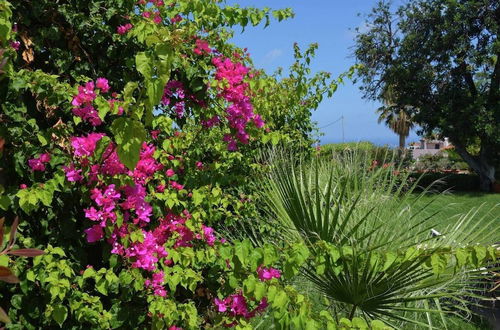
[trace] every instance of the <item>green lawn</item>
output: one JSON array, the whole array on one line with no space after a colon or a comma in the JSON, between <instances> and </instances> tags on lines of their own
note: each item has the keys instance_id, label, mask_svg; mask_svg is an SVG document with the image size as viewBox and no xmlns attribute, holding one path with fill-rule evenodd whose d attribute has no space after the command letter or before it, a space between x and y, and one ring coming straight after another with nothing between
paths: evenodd
<instances>
[{"instance_id":1,"label":"green lawn","mask_svg":"<svg viewBox=\"0 0 500 330\"><path fill-rule=\"evenodd\" d=\"M484 223L489 223L490 230L498 233L498 241L500 241L500 194L492 194L455 192L457 193L430 194L421 198L417 205L423 206L427 203L432 201L432 204L428 206L426 210L429 214L437 211L439 212L436 216L439 222L437 230L440 231L445 230L447 226L452 225L457 221L461 214L465 214L472 211L477 211L473 218ZM447 317L447 321L449 329L478 330L482 330L491 329L487 321L474 318L473 320L465 321L457 317ZM416 329L415 327L409 326L404 329ZM439 316L432 316L437 319Z\"/></svg>"},{"instance_id":2,"label":"green lawn","mask_svg":"<svg viewBox=\"0 0 500 330\"><path fill-rule=\"evenodd\" d=\"M469 193L457 192L455 193L431 194L423 197L418 203L422 206L431 201L433 201L425 211L429 213L439 211L436 216L439 220L439 228L436 230L443 230L449 225L455 223L460 215L477 209L477 213L473 216L480 221L485 222L494 221L490 224L491 230L498 231L500 241L500 194Z\"/></svg>"}]
</instances>

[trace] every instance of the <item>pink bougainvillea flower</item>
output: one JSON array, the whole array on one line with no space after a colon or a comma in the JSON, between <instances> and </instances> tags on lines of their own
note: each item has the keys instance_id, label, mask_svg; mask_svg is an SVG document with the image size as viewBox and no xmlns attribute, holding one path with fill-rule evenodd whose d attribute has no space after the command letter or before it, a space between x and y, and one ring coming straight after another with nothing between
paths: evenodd
<instances>
[{"instance_id":1,"label":"pink bougainvillea flower","mask_svg":"<svg viewBox=\"0 0 500 330\"><path fill-rule=\"evenodd\" d=\"M207 41L200 39L196 39L195 43L195 47L193 51L198 55L202 55L204 53L211 53L212 50L209 47L209 45Z\"/></svg>"},{"instance_id":2,"label":"pink bougainvillea flower","mask_svg":"<svg viewBox=\"0 0 500 330\"><path fill-rule=\"evenodd\" d=\"M170 20L172 24L174 24L182 21L183 18L178 14L176 15Z\"/></svg>"},{"instance_id":3,"label":"pink bougainvillea flower","mask_svg":"<svg viewBox=\"0 0 500 330\"><path fill-rule=\"evenodd\" d=\"M77 182L82 180L83 178L81 174L82 170L80 169L75 169L74 164L72 164L68 167L63 165L63 169L66 175L67 180L71 182Z\"/></svg>"},{"instance_id":4,"label":"pink bougainvillea flower","mask_svg":"<svg viewBox=\"0 0 500 330\"><path fill-rule=\"evenodd\" d=\"M166 85L164 89L164 93L162 99L162 105L171 107L175 111L178 118L182 118L184 114L185 104L184 100L186 97L186 92L183 85L180 81L174 80L170 80Z\"/></svg>"},{"instance_id":5,"label":"pink bougainvillea flower","mask_svg":"<svg viewBox=\"0 0 500 330\"><path fill-rule=\"evenodd\" d=\"M123 174L127 172L126 166L120 162L116 149L116 145L114 143L110 143L104 152L102 158L105 159L100 169L101 173L106 175L113 176L119 174Z\"/></svg>"},{"instance_id":6,"label":"pink bougainvillea flower","mask_svg":"<svg viewBox=\"0 0 500 330\"><path fill-rule=\"evenodd\" d=\"M268 306L268 302L266 297L263 297L259 303L258 307L256 308L256 312L261 312L265 310Z\"/></svg>"},{"instance_id":7,"label":"pink bougainvillea flower","mask_svg":"<svg viewBox=\"0 0 500 330\"><path fill-rule=\"evenodd\" d=\"M152 144L150 145L143 143L141 151L139 160L132 174L133 179L137 183L144 184L150 179L151 179L154 173L162 169L163 165L157 162L154 156L156 149Z\"/></svg>"},{"instance_id":8,"label":"pink bougainvillea flower","mask_svg":"<svg viewBox=\"0 0 500 330\"><path fill-rule=\"evenodd\" d=\"M230 296L231 300L230 305L230 311L235 315L247 316L248 312L248 310L246 300L244 296L240 293L241 294L234 294Z\"/></svg>"},{"instance_id":9,"label":"pink bougainvillea flower","mask_svg":"<svg viewBox=\"0 0 500 330\"><path fill-rule=\"evenodd\" d=\"M166 186L163 184L158 185L156 187L156 191L160 193L163 193L165 190Z\"/></svg>"},{"instance_id":10,"label":"pink bougainvillea flower","mask_svg":"<svg viewBox=\"0 0 500 330\"><path fill-rule=\"evenodd\" d=\"M215 298L214 303L216 305L217 309L217 311L222 313L227 311L227 307L225 301L217 298Z\"/></svg>"},{"instance_id":11,"label":"pink bougainvillea flower","mask_svg":"<svg viewBox=\"0 0 500 330\"><path fill-rule=\"evenodd\" d=\"M94 90L95 86L93 82L91 81L86 83L86 84L82 86L78 86L78 94L74 97L72 101L72 105L78 107L85 104L89 105L96 97L95 91Z\"/></svg>"},{"instance_id":12,"label":"pink bougainvillea flower","mask_svg":"<svg viewBox=\"0 0 500 330\"><path fill-rule=\"evenodd\" d=\"M85 217L90 220L95 221L101 222L106 220L106 216L104 212L96 209L97 208L91 207L89 208L84 210L85 212Z\"/></svg>"},{"instance_id":13,"label":"pink bougainvillea flower","mask_svg":"<svg viewBox=\"0 0 500 330\"><path fill-rule=\"evenodd\" d=\"M254 123L257 128L262 128L264 125L265 124L260 115L256 114L255 116L254 114L253 121Z\"/></svg>"},{"instance_id":14,"label":"pink bougainvillea flower","mask_svg":"<svg viewBox=\"0 0 500 330\"><path fill-rule=\"evenodd\" d=\"M20 47L20 42L18 41L12 41L11 40L10 45L15 51L18 51Z\"/></svg>"},{"instance_id":15,"label":"pink bougainvillea flower","mask_svg":"<svg viewBox=\"0 0 500 330\"><path fill-rule=\"evenodd\" d=\"M205 128L210 128L219 124L220 123L220 119L218 116L214 116L214 117L204 120L201 121L202 126Z\"/></svg>"},{"instance_id":16,"label":"pink bougainvillea flower","mask_svg":"<svg viewBox=\"0 0 500 330\"><path fill-rule=\"evenodd\" d=\"M78 157L90 156L93 154L97 144L101 138L106 135L100 133L92 133L84 137L71 137L71 144L74 149L74 155Z\"/></svg>"},{"instance_id":17,"label":"pink bougainvillea flower","mask_svg":"<svg viewBox=\"0 0 500 330\"><path fill-rule=\"evenodd\" d=\"M197 168L201 170L202 168L203 170L203 163L201 161L197 161L196 164L195 164Z\"/></svg>"},{"instance_id":18,"label":"pink bougainvillea flower","mask_svg":"<svg viewBox=\"0 0 500 330\"><path fill-rule=\"evenodd\" d=\"M177 190L181 190L185 187L184 186L175 181L170 181L170 185L173 186L171 187Z\"/></svg>"},{"instance_id":19,"label":"pink bougainvillea flower","mask_svg":"<svg viewBox=\"0 0 500 330\"><path fill-rule=\"evenodd\" d=\"M38 158L36 158L28 160L28 164L33 171L45 171L46 168L43 162Z\"/></svg>"},{"instance_id":20,"label":"pink bougainvillea flower","mask_svg":"<svg viewBox=\"0 0 500 330\"><path fill-rule=\"evenodd\" d=\"M40 161L44 163L50 162L51 158L51 157L50 153L44 153L39 156Z\"/></svg>"},{"instance_id":21,"label":"pink bougainvillea flower","mask_svg":"<svg viewBox=\"0 0 500 330\"><path fill-rule=\"evenodd\" d=\"M260 265L257 269L258 276L261 281L267 281L272 279L273 278L280 278L281 276L281 274L279 270L271 267L267 268L265 268L261 266Z\"/></svg>"},{"instance_id":22,"label":"pink bougainvillea flower","mask_svg":"<svg viewBox=\"0 0 500 330\"><path fill-rule=\"evenodd\" d=\"M133 28L133 25L129 23L122 25L117 27L117 33L121 35L126 34L129 30Z\"/></svg>"},{"instance_id":23,"label":"pink bougainvillea flower","mask_svg":"<svg viewBox=\"0 0 500 330\"><path fill-rule=\"evenodd\" d=\"M237 142L245 144L249 143L249 135L246 130L247 125L251 120L260 129L264 124L261 117L253 113L253 107L250 101L249 92L249 85L244 81L248 75L249 69L241 63L235 62L228 58L222 57L214 57L211 62L216 68L215 79L225 83L220 85L219 90L219 96L225 99L230 104L226 109L226 116L233 133L224 135L224 141L228 143L228 150L235 151L238 149Z\"/></svg>"},{"instance_id":24,"label":"pink bougainvillea flower","mask_svg":"<svg viewBox=\"0 0 500 330\"><path fill-rule=\"evenodd\" d=\"M213 246L216 240L216 238L214 234L214 229L210 227L203 225L202 224L202 228L205 240L209 246Z\"/></svg>"},{"instance_id":25,"label":"pink bougainvillea flower","mask_svg":"<svg viewBox=\"0 0 500 330\"><path fill-rule=\"evenodd\" d=\"M88 122L93 126L98 126L102 124L102 120L101 120L97 111L92 105L87 104L86 106L73 108L72 112L76 116L82 118L83 121Z\"/></svg>"},{"instance_id":26,"label":"pink bougainvillea flower","mask_svg":"<svg viewBox=\"0 0 500 330\"><path fill-rule=\"evenodd\" d=\"M170 168L171 169L167 169L166 173L167 177L171 177L175 175L175 174L174 170Z\"/></svg>"},{"instance_id":27,"label":"pink bougainvillea flower","mask_svg":"<svg viewBox=\"0 0 500 330\"><path fill-rule=\"evenodd\" d=\"M19 188L21 189L25 189L29 187L25 184L20 184Z\"/></svg>"},{"instance_id":28,"label":"pink bougainvillea flower","mask_svg":"<svg viewBox=\"0 0 500 330\"><path fill-rule=\"evenodd\" d=\"M153 22L157 24L160 24L163 20L159 12L158 11L154 13L154 15Z\"/></svg>"},{"instance_id":29,"label":"pink bougainvillea flower","mask_svg":"<svg viewBox=\"0 0 500 330\"><path fill-rule=\"evenodd\" d=\"M165 276L163 271L158 271L160 272L155 273L152 275L152 279L147 279L145 282L145 286L153 289L156 296L166 297L167 293L163 286Z\"/></svg>"},{"instance_id":30,"label":"pink bougainvillea flower","mask_svg":"<svg viewBox=\"0 0 500 330\"><path fill-rule=\"evenodd\" d=\"M153 130L150 132L152 139L156 140L158 137L160 133L160 130Z\"/></svg>"},{"instance_id":31,"label":"pink bougainvillea flower","mask_svg":"<svg viewBox=\"0 0 500 330\"><path fill-rule=\"evenodd\" d=\"M97 78L96 83L96 87L100 89L103 93L107 93L109 91L110 87L107 79L105 78Z\"/></svg>"},{"instance_id":32,"label":"pink bougainvillea flower","mask_svg":"<svg viewBox=\"0 0 500 330\"><path fill-rule=\"evenodd\" d=\"M84 231L85 232L87 236L87 240L89 243L93 243L98 241L102 239L104 235L102 228L100 225L95 225L89 228Z\"/></svg>"}]
</instances>

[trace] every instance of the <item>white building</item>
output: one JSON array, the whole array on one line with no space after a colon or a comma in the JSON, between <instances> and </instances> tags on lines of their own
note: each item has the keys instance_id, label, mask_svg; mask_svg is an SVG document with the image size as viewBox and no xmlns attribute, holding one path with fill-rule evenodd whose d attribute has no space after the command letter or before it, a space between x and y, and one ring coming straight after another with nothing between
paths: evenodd
<instances>
[{"instance_id":1,"label":"white building","mask_svg":"<svg viewBox=\"0 0 500 330\"><path fill-rule=\"evenodd\" d=\"M412 155L413 159L417 160L419 158L424 155L434 155L440 153L442 150L451 146L447 137L445 137L444 140L433 140L421 139L419 143L413 143L407 148L412 151ZM444 155L447 156L446 152Z\"/></svg>"}]
</instances>

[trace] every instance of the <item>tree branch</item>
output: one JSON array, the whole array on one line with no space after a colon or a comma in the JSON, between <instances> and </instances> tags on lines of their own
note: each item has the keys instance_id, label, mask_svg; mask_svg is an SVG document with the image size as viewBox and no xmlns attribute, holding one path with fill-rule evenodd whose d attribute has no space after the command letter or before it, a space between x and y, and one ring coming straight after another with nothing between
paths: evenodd
<instances>
[{"instance_id":1,"label":"tree branch","mask_svg":"<svg viewBox=\"0 0 500 330\"><path fill-rule=\"evenodd\" d=\"M471 94L474 98L477 96L477 89L473 79L472 75L468 69L467 70L467 65L464 59L462 59L461 63L459 66L461 71L464 76L465 82L467 83L469 90Z\"/></svg>"},{"instance_id":2,"label":"tree branch","mask_svg":"<svg viewBox=\"0 0 500 330\"><path fill-rule=\"evenodd\" d=\"M498 98L498 96L500 88L500 53L499 51L496 55L496 62L494 70L491 77L490 84L490 88L488 98L488 105L493 106Z\"/></svg>"}]
</instances>

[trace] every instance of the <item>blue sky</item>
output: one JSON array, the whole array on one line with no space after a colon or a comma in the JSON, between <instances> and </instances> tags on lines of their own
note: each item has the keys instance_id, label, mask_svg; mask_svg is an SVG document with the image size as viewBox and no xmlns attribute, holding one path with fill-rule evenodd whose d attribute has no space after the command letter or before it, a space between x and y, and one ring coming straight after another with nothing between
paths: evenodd
<instances>
[{"instance_id":1,"label":"blue sky","mask_svg":"<svg viewBox=\"0 0 500 330\"><path fill-rule=\"evenodd\" d=\"M354 27L363 27L363 15L369 12L377 0L228 0L229 4L238 4L242 6L246 6L280 8L289 7L295 11L295 18L281 22L273 21L271 25L264 29L263 25L256 27L247 27L241 35L237 29L233 42L240 47L247 47L256 66L271 72L280 66L286 68L293 62L293 43L298 42L302 49L315 42L319 44L316 58L311 62L313 71L327 71L332 73L336 76L345 71L354 63L354 59L350 56L354 42ZM332 99L325 99L313 115L313 120L317 121L319 127L325 126L344 116L344 123L345 141L354 141L367 140L379 144L397 145L398 137L382 124L378 124L375 112L379 105L371 101L363 100L358 87L353 85L349 80L337 90ZM340 121L321 130L325 135L321 137L322 143L342 142L342 127ZM414 132L409 137L408 142L419 139Z\"/></svg>"}]
</instances>

